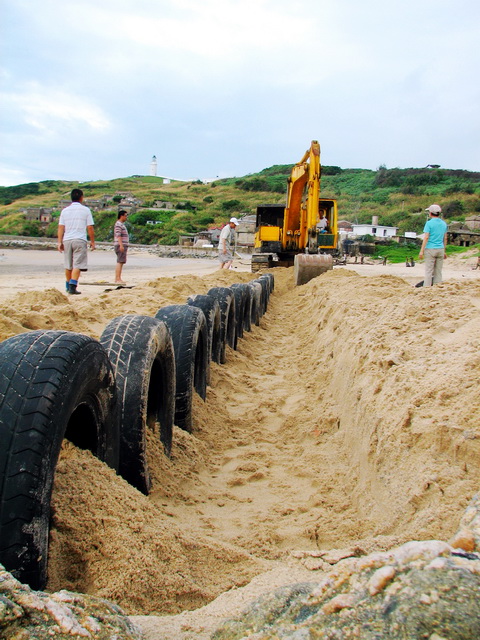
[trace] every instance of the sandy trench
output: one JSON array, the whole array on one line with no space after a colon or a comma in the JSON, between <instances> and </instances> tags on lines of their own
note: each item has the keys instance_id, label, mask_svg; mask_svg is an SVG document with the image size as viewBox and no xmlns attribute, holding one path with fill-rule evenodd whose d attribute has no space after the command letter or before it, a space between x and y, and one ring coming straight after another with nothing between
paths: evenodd
<instances>
[{"instance_id":1,"label":"sandy trench","mask_svg":"<svg viewBox=\"0 0 480 640\"><path fill-rule=\"evenodd\" d=\"M478 390L480 363L480 273L467 262L457 262L445 270L445 282L429 289L415 289L411 284L422 277L423 268L362 266L337 269L295 289L289 269L273 269L277 284L266 315L239 343L238 351L229 350L227 364L214 366L205 404L196 396L193 434L176 429L171 459L165 458L153 433L149 438L149 456L155 489L147 499L92 456L66 444L57 469L53 505L48 590L67 588L113 599L142 626L148 638L207 638L221 618L234 614L251 597L277 585L316 576L344 553L358 554L391 547L411 539L447 539L454 534L465 506L479 487L480 397ZM97 338L110 318L127 313L153 315L164 304L183 303L191 293L206 293L210 287L255 278L243 265L222 274L210 260L202 274L157 278L142 271L133 289L105 291L85 286L86 295L73 300L61 293L62 281L55 272L51 288L31 277L37 288L9 296L0 289L0 339L36 328L75 330Z\"/></svg>"}]
</instances>

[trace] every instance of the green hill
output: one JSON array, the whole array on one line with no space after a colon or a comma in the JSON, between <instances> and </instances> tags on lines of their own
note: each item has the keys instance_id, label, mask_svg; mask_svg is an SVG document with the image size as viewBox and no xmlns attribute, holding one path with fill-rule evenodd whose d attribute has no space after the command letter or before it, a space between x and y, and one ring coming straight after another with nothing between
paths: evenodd
<instances>
[{"instance_id":1,"label":"green hill","mask_svg":"<svg viewBox=\"0 0 480 640\"><path fill-rule=\"evenodd\" d=\"M287 179L293 165L276 165L255 174L218 180L211 183L173 181L165 185L161 177L141 176L83 183L51 180L8 187L0 187L0 234L55 237L61 200L69 200L71 188L80 187L89 201L109 195L110 199L106 208L94 213L97 240L111 240L120 195L127 192L142 202L136 212L130 216L128 221L132 242L145 243L176 244L180 235L194 233L209 226L223 224L230 216L254 213L259 203L284 203ZM442 205L445 219L461 221L467 216L480 212L480 172L436 168L404 169L380 167L377 171L362 169L344 169L334 166L323 166L322 171L322 196L337 198L340 219L361 223L370 221L373 215L378 216L379 224L399 227L399 233L406 231L421 232L425 220L424 209L434 201ZM23 210L28 207L47 207L53 209L54 221L48 225L26 220ZM171 202L171 210L151 209L156 201ZM157 221L161 224L147 225L147 220Z\"/></svg>"}]
</instances>

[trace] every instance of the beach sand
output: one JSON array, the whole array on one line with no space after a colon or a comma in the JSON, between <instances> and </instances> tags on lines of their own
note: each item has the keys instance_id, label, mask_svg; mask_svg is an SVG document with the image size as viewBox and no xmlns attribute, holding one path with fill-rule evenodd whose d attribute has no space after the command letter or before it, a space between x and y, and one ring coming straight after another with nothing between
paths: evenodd
<instances>
[{"instance_id":1,"label":"beach sand","mask_svg":"<svg viewBox=\"0 0 480 640\"><path fill-rule=\"evenodd\" d=\"M143 628L147 639L207 639L220 620L237 613L250 599L278 585L317 577L341 556L386 549L409 540L450 539L467 504L479 487L480 421L480 270L472 271L473 259L447 261L443 283L426 289L412 286L423 277L423 266L363 265L340 266L300 287L293 287L292 269L274 269L275 287L267 314L239 342L237 351L228 348L226 365L214 365L205 403L195 395L193 433L175 429L171 459L166 458L158 441L149 434L149 462L154 482L151 496L142 495L94 457L66 442L55 475L48 590L71 589L115 600ZM257 277L245 263L222 273L214 260L169 260L132 253L123 273L132 290L85 283L109 278L114 268L112 255L100 251L89 255L92 269L83 278L82 297L64 295L61 261L55 252L0 250L0 339L31 329L64 329L99 337L110 318L132 313L154 315L162 305L184 303L189 295Z\"/></svg>"}]
</instances>

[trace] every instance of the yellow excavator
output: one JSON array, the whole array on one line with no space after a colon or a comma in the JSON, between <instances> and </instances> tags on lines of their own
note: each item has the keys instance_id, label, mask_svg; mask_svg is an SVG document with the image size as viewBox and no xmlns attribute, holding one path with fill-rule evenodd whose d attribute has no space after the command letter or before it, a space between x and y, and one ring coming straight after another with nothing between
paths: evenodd
<instances>
[{"instance_id":1,"label":"yellow excavator","mask_svg":"<svg viewBox=\"0 0 480 640\"><path fill-rule=\"evenodd\" d=\"M303 284L315 276L333 268L333 255L337 253L338 235L338 217L336 200L320 197L320 145L315 139L300 161L294 166L288 179L287 188L286 206L275 204L265 204L257 207L254 252L252 256L252 271L279 266L294 266L294 276L296 284Z\"/></svg>"}]
</instances>

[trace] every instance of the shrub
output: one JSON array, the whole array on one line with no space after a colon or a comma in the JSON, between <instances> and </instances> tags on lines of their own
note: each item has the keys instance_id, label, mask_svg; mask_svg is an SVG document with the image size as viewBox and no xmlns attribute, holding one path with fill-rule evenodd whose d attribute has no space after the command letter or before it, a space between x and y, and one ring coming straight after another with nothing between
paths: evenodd
<instances>
[{"instance_id":1,"label":"shrub","mask_svg":"<svg viewBox=\"0 0 480 640\"><path fill-rule=\"evenodd\" d=\"M450 218L458 216L463 216L465 212L465 208L463 204L460 200L453 200L443 207L443 214L444 218Z\"/></svg>"},{"instance_id":2,"label":"shrub","mask_svg":"<svg viewBox=\"0 0 480 640\"><path fill-rule=\"evenodd\" d=\"M338 166L322 166L321 169L321 174L326 176L329 175L336 175L341 174L343 170Z\"/></svg>"},{"instance_id":3,"label":"shrub","mask_svg":"<svg viewBox=\"0 0 480 640\"><path fill-rule=\"evenodd\" d=\"M26 221L23 226L23 228L19 235L26 236L35 237L39 237L44 235L42 227L39 222L33 221Z\"/></svg>"},{"instance_id":4,"label":"shrub","mask_svg":"<svg viewBox=\"0 0 480 640\"><path fill-rule=\"evenodd\" d=\"M224 212L229 212L238 211L242 209L241 201L234 199L231 200L229 200L222 202L221 207Z\"/></svg>"}]
</instances>

